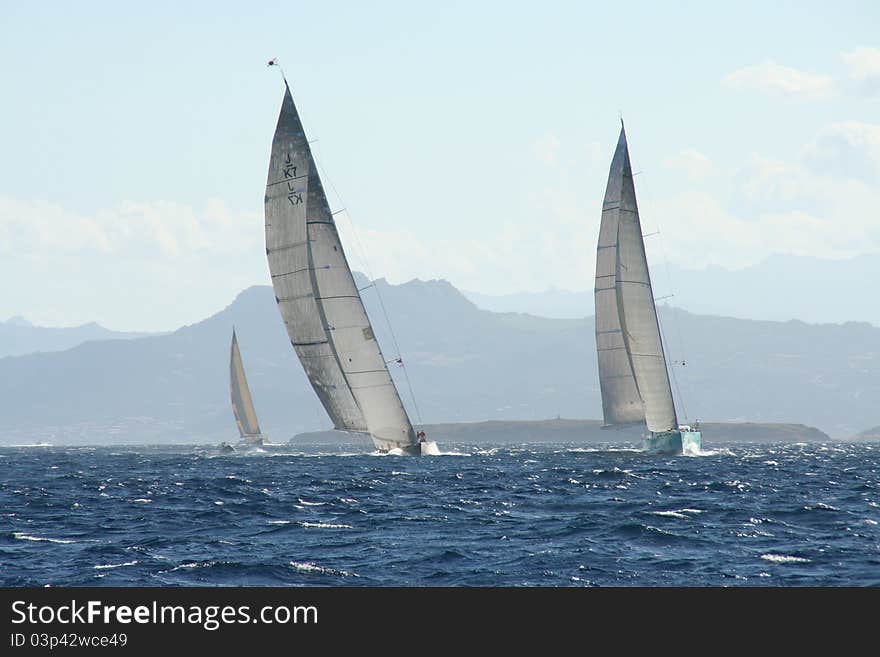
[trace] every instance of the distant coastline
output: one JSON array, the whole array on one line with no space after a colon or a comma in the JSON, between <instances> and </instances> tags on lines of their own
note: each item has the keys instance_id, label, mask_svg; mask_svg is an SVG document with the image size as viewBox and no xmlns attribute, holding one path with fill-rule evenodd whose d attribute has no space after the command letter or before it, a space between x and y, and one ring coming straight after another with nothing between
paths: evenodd
<instances>
[{"instance_id":1,"label":"distant coastline","mask_svg":"<svg viewBox=\"0 0 880 657\"><path fill-rule=\"evenodd\" d=\"M493 420L473 422L437 423L422 425L429 438L441 444L494 444L543 442L550 443L593 443L640 444L644 426L604 429L600 420L568 419L559 418L544 420ZM26 445L76 446L101 445L107 446L160 445L215 445L224 440L232 440L235 436L209 432L186 439L179 438L179 427L158 424L149 432L141 430L134 439L127 439L124 431L105 431L98 427L83 431L57 432L47 435L40 432L14 431L0 438L0 448ZM859 442L880 440L880 428L843 439L833 438L815 427L793 423L729 422L700 422L706 447L728 442L785 443L808 442ZM372 443L366 435L328 430L298 433L291 438L271 434L270 441L277 445L318 445L372 449Z\"/></svg>"},{"instance_id":2,"label":"distant coastline","mask_svg":"<svg viewBox=\"0 0 880 657\"><path fill-rule=\"evenodd\" d=\"M600 420L560 419L529 421L498 421L427 424L423 427L430 439L438 442L470 444L492 443L554 442L639 443L644 427L634 426L621 429L603 429ZM796 423L707 422L699 424L704 435L704 444L710 446L715 443L732 442L824 442L833 440L827 434L814 427ZM340 432L329 431L299 433L290 440L291 444L316 444L339 443L341 439L346 440ZM360 443L356 435L346 439L356 445Z\"/></svg>"}]
</instances>

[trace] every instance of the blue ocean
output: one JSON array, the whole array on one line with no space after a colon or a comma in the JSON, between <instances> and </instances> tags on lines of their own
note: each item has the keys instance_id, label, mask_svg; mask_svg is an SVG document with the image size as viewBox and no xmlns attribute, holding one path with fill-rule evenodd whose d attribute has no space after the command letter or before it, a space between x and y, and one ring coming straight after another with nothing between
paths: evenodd
<instances>
[{"instance_id":1,"label":"blue ocean","mask_svg":"<svg viewBox=\"0 0 880 657\"><path fill-rule=\"evenodd\" d=\"M880 443L836 443L728 444L695 456L658 457L620 446L533 444L473 447L443 445L444 456L418 458L360 453L332 453L284 448L254 453L223 455L205 446L123 447L0 447L0 584L7 586L393 586L880 586Z\"/></svg>"}]
</instances>

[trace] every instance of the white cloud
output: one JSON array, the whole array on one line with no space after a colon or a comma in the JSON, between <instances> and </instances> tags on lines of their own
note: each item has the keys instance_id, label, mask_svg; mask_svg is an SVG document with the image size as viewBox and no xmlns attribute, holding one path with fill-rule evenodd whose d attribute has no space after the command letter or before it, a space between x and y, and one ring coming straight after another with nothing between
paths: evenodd
<instances>
[{"instance_id":1,"label":"white cloud","mask_svg":"<svg viewBox=\"0 0 880 657\"><path fill-rule=\"evenodd\" d=\"M233 216L220 201L209 201L200 211L182 204L160 201L139 203L126 201L113 208L102 209L89 216L66 210L59 205L43 201L26 201L0 196L0 248L9 253L28 251L35 253L93 253L123 255L127 257L171 258L186 257L197 253L236 250L242 248L242 242L255 243L262 238L261 232L253 232L253 221L261 225L261 218L247 215Z\"/></svg>"},{"instance_id":2,"label":"white cloud","mask_svg":"<svg viewBox=\"0 0 880 657\"><path fill-rule=\"evenodd\" d=\"M875 153L875 125L832 124L817 133L797 158L786 162L757 153L722 177L720 167L696 149L686 149L664 161L664 165L685 172L676 176L678 191L667 185L662 194L651 193L641 207L644 231L661 230L661 236L645 240L651 262L658 265L673 257L677 263L696 268L712 264L733 268L749 266L775 254L805 255L836 259L880 250L880 186L852 176L842 177L816 166L816 153L825 153L832 138L860 146L864 153ZM552 174L527 197L537 223L506 222L487 240L458 235L433 240L427 247L415 233L369 232L368 237L374 272L398 283L413 277L444 278L462 288L491 293L544 290L550 287L577 290L590 289L593 273L601 191L585 189L584 179L601 179L604 174L593 170L587 177L567 163L554 166ZM697 192L686 179L706 182Z\"/></svg>"},{"instance_id":3,"label":"white cloud","mask_svg":"<svg viewBox=\"0 0 880 657\"><path fill-rule=\"evenodd\" d=\"M880 178L880 125L856 122L833 123L820 131L814 140L804 148L804 158L816 171L839 176L868 180Z\"/></svg>"},{"instance_id":4,"label":"white cloud","mask_svg":"<svg viewBox=\"0 0 880 657\"><path fill-rule=\"evenodd\" d=\"M880 49L868 47L860 47L842 54L842 58L849 69L849 76L861 85L864 90L869 92L880 91Z\"/></svg>"},{"instance_id":5,"label":"white cloud","mask_svg":"<svg viewBox=\"0 0 880 657\"><path fill-rule=\"evenodd\" d=\"M815 186L817 181L805 168L756 154L752 154L749 160L740 171L741 180L740 191L745 199L753 204L772 205L788 205L814 201L819 190Z\"/></svg>"},{"instance_id":6,"label":"white cloud","mask_svg":"<svg viewBox=\"0 0 880 657\"><path fill-rule=\"evenodd\" d=\"M557 161L557 157L561 144L559 138L552 134L549 134L538 139L534 144L534 151L537 158L543 163L549 166L555 165Z\"/></svg>"},{"instance_id":7,"label":"white cloud","mask_svg":"<svg viewBox=\"0 0 880 657\"><path fill-rule=\"evenodd\" d=\"M170 202L127 202L93 213L74 213L56 204L0 197L0 277L8 283L0 300L0 317L22 314L41 324L69 324L95 320L116 329L168 329L201 319L225 306L237 292L251 284L269 284L261 213L234 213L217 200L198 208ZM663 162L686 173L672 176L662 188L651 190L641 207L645 232L662 231L660 237L647 240L650 262L657 265L671 258L682 265L743 267L777 253L839 258L880 250L880 124L834 123L817 132L796 158L784 161L755 153L736 170L715 164L697 150L686 149ZM528 211L518 216L493 215L488 229L428 233L420 224L385 230L361 223L354 231L344 212L336 217L352 268L399 283L414 278L444 278L461 288L488 293L543 290L551 287L586 291L592 286L596 240L608 153L596 166L592 147L584 147L543 170L520 199ZM547 139L550 153L562 152L562 146ZM685 178L704 182L697 191ZM369 272L362 251L369 256Z\"/></svg>"},{"instance_id":8,"label":"white cloud","mask_svg":"<svg viewBox=\"0 0 880 657\"><path fill-rule=\"evenodd\" d=\"M369 268L355 244L350 227L341 224L340 230L351 267L377 277L384 277L393 283L401 283L414 278L448 280L457 287L491 293L506 293L518 291L540 291L554 285L570 289L590 288L593 278L596 222L588 219L598 217L600 211L597 206L590 213L578 213L576 225L572 227L554 215L555 209L546 208L547 222L540 227L510 223L500 226L492 242L463 235L455 235L427 242L410 231L358 229L359 240L369 259Z\"/></svg>"},{"instance_id":9,"label":"white cloud","mask_svg":"<svg viewBox=\"0 0 880 657\"><path fill-rule=\"evenodd\" d=\"M66 325L97 321L113 328L139 330L166 330L201 319L225 306L237 292L252 284L269 282L263 249L263 220L256 214L232 214L220 201L210 201L201 209L163 201L141 203L127 202L88 215L70 211L54 203L0 197L0 277L14 282L0 300L0 315L24 314L37 324Z\"/></svg>"},{"instance_id":10,"label":"white cloud","mask_svg":"<svg viewBox=\"0 0 880 657\"><path fill-rule=\"evenodd\" d=\"M880 249L880 232L862 223L841 226L836 213L829 216L817 216L798 210L749 214L736 213L718 203L711 195L703 192L687 192L658 204L658 210L663 216L663 233L666 254L681 254L675 261L680 265L697 268L712 264L732 268L739 268L756 264L774 254L807 255L826 258L850 257L864 251ZM654 260L648 242L650 260Z\"/></svg>"},{"instance_id":11,"label":"white cloud","mask_svg":"<svg viewBox=\"0 0 880 657\"><path fill-rule=\"evenodd\" d=\"M693 181L699 181L703 180L712 174L714 167L710 159L701 153L694 149L684 149L678 153L664 160L663 165L668 168L675 169L683 171L688 178Z\"/></svg>"},{"instance_id":12,"label":"white cloud","mask_svg":"<svg viewBox=\"0 0 880 657\"><path fill-rule=\"evenodd\" d=\"M769 61L761 64L743 68L732 73L724 78L723 83L730 88L758 90L790 98L817 99L829 96L833 89L833 81L831 77L823 75L804 72Z\"/></svg>"},{"instance_id":13,"label":"white cloud","mask_svg":"<svg viewBox=\"0 0 880 657\"><path fill-rule=\"evenodd\" d=\"M687 254L682 260L695 268L715 264L736 268L755 264L774 254L800 255L827 258L841 258L880 251L880 187L866 180L830 175L828 167L816 167L808 156L816 154L817 144L823 145L828 135L846 135L866 147L874 142L864 136L875 134L867 125L854 129L847 124L835 124L822 130L804 151L802 161L784 162L754 153L736 175L729 178L729 190L687 192L668 197L655 204L654 212L659 217L667 253ZM735 200L723 204L717 199L727 197Z\"/></svg>"}]
</instances>

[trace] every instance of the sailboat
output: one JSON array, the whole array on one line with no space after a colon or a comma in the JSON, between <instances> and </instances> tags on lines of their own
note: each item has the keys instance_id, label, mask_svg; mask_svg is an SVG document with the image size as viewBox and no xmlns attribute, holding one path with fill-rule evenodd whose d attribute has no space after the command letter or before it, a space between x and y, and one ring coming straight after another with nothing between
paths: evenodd
<instances>
[{"instance_id":1,"label":"sailboat","mask_svg":"<svg viewBox=\"0 0 880 657\"><path fill-rule=\"evenodd\" d=\"M277 304L293 347L313 388L337 431L368 433L378 451L417 455L436 452L436 444L427 442L423 431L415 432L390 374L352 274L299 116L285 77L285 91L272 145L265 196L265 230L266 252Z\"/></svg>"},{"instance_id":2,"label":"sailboat","mask_svg":"<svg viewBox=\"0 0 880 657\"><path fill-rule=\"evenodd\" d=\"M646 452L670 454L700 451L701 434L697 428L678 424L649 273L625 131L622 120L620 135L610 168L603 205L597 251L595 289L595 324L598 366L605 426L646 425L643 448Z\"/></svg>"},{"instance_id":3,"label":"sailboat","mask_svg":"<svg viewBox=\"0 0 880 657\"><path fill-rule=\"evenodd\" d=\"M240 436L239 448L256 447L264 445L268 442L261 431L245 374L235 329L233 329L230 351L230 388L231 404ZM225 450L228 445L221 445L221 448Z\"/></svg>"}]
</instances>

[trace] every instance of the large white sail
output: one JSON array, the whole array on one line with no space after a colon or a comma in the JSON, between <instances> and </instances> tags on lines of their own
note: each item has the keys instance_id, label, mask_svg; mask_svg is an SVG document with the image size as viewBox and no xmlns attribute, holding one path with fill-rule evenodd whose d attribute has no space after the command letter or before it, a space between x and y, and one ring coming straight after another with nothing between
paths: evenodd
<instances>
[{"instance_id":1,"label":"large white sail","mask_svg":"<svg viewBox=\"0 0 880 657\"><path fill-rule=\"evenodd\" d=\"M277 303L293 346L313 387L337 429L369 432L379 450L416 444L416 436L388 370L353 278L291 93L285 82L285 93L273 141L265 197L266 252Z\"/></svg>"},{"instance_id":2,"label":"large white sail","mask_svg":"<svg viewBox=\"0 0 880 657\"><path fill-rule=\"evenodd\" d=\"M604 200L597 257L595 297L596 309L596 335L600 382L606 424L621 424L644 421L651 432L669 431L678 427L650 280L625 133L622 125L618 144L612 161Z\"/></svg>"},{"instance_id":3,"label":"large white sail","mask_svg":"<svg viewBox=\"0 0 880 657\"><path fill-rule=\"evenodd\" d=\"M617 274L619 217L622 177L618 175L609 175L603 206L597 250L594 296L595 300L595 328L600 388L603 406L604 424L617 425L641 422L645 420L644 406L636 382L630 357L627 351L621 326L618 299Z\"/></svg>"},{"instance_id":4,"label":"large white sail","mask_svg":"<svg viewBox=\"0 0 880 657\"><path fill-rule=\"evenodd\" d=\"M230 390L232 407L241 438L245 439L260 436L261 432L244 370L236 334L233 328L230 356Z\"/></svg>"}]
</instances>

